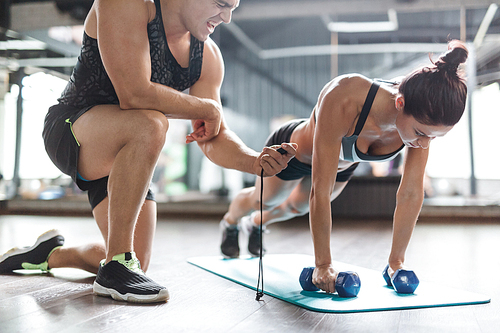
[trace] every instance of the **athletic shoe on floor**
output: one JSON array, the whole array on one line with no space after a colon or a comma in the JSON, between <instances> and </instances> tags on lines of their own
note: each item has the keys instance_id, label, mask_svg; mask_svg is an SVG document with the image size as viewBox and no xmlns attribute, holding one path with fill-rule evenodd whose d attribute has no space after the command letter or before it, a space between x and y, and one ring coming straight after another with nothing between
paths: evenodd
<instances>
[{"instance_id":1,"label":"athletic shoe on floor","mask_svg":"<svg viewBox=\"0 0 500 333\"><path fill-rule=\"evenodd\" d=\"M134 252L128 252L114 256L110 262L104 264L105 260L101 261L95 281L93 285L93 292L100 296L107 296L119 301L124 301L138 303L150 303L167 301L170 297L167 289L146 276L140 267L140 263Z\"/></svg>"},{"instance_id":2,"label":"athletic shoe on floor","mask_svg":"<svg viewBox=\"0 0 500 333\"><path fill-rule=\"evenodd\" d=\"M223 219L220 223L220 228L222 231L222 239L220 247L222 253L224 257L229 258L237 258L240 252L238 238L239 233L239 229L238 225L232 225Z\"/></svg>"},{"instance_id":3,"label":"athletic shoe on floor","mask_svg":"<svg viewBox=\"0 0 500 333\"><path fill-rule=\"evenodd\" d=\"M255 214L250 214L252 215L244 216L241 220L241 228L244 234L248 236L248 249L249 253L253 256L260 256L260 226L257 226L252 220ZM264 247L261 253L265 254L266 250ZM265 233L266 229L264 226L262 232Z\"/></svg>"},{"instance_id":4,"label":"athletic shoe on floor","mask_svg":"<svg viewBox=\"0 0 500 333\"><path fill-rule=\"evenodd\" d=\"M48 259L52 252L64 244L64 238L58 230L50 230L39 236L34 245L30 247L18 248L13 248L0 257L0 273L9 273L15 270L24 269L35 270L37 269L45 272L49 270L48 263Z\"/></svg>"}]
</instances>

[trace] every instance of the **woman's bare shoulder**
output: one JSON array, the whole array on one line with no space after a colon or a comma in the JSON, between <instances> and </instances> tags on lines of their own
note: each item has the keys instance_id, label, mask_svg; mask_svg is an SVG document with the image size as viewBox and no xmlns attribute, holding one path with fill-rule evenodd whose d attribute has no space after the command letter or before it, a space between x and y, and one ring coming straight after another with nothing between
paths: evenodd
<instances>
[{"instance_id":1,"label":"woman's bare shoulder","mask_svg":"<svg viewBox=\"0 0 500 333\"><path fill-rule=\"evenodd\" d=\"M369 86L372 84L372 80L363 75L355 73L351 73L353 74L348 74L342 75L333 80L331 80L335 82L344 89L356 90L364 87Z\"/></svg>"},{"instance_id":2,"label":"woman's bare shoulder","mask_svg":"<svg viewBox=\"0 0 500 333\"><path fill-rule=\"evenodd\" d=\"M335 101L338 104L355 104L365 99L366 95L365 90L367 93L373 81L360 74L345 74L337 77L329 82L323 89L320 95L319 100L320 103L325 100L329 100L330 103Z\"/></svg>"}]
</instances>

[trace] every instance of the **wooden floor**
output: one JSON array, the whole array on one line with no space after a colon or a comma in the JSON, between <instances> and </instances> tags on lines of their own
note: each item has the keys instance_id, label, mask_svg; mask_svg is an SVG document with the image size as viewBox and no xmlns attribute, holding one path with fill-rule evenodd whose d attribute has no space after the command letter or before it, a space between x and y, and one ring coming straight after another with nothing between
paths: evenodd
<instances>
[{"instance_id":1,"label":"wooden floor","mask_svg":"<svg viewBox=\"0 0 500 333\"><path fill-rule=\"evenodd\" d=\"M406 259L408 265L416 270L421 280L436 282L457 288L488 295L492 300L490 304L423 309L342 314L326 314L303 309L266 295L261 302L255 301L254 291L209 273L186 262L189 257L203 255L219 255L219 238L218 219L182 219L161 220L158 224L152 261L148 275L169 288L171 298L168 303L152 305L134 305L92 295L93 276L75 269L53 269L51 274L0 275L0 332L264 332L468 332L500 332L500 223L420 223L416 228ZM345 221L335 222L332 239L334 259L340 261L373 269L382 270L386 263L391 237L391 221ZM51 228L58 228L64 233L67 245L78 245L101 239L93 219L70 217L0 216L0 253L4 252L14 246L30 246L39 234ZM268 253L297 253L312 254L312 247L306 218L273 225L265 236Z\"/></svg>"}]
</instances>

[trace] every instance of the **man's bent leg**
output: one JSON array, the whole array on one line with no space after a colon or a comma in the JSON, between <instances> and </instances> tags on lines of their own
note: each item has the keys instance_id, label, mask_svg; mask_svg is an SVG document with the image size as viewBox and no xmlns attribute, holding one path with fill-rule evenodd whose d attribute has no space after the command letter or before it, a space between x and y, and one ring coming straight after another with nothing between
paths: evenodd
<instances>
[{"instance_id":1,"label":"man's bent leg","mask_svg":"<svg viewBox=\"0 0 500 333\"><path fill-rule=\"evenodd\" d=\"M97 206L93 213L98 212L99 218L96 218L105 238L107 235L106 260L101 262L94 286L94 292L99 295L110 296L118 300L134 302L158 302L167 300L169 296L166 288L159 285L144 275L134 250L134 234L140 210L143 205L155 166L164 143L168 122L164 115L155 111L141 110L123 110L111 107L100 106L90 110L75 122L75 134L81 143L79 173L86 179L94 179L108 176L107 199ZM105 225L106 215L108 219L106 229ZM149 233L152 237L154 231ZM149 257L148 253L144 258Z\"/></svg>"},{"instance_id":2,"label":"man's bent leg","mask_svg":"<svg viewBox=\"0 0 500 333\"><path fill-rule=\"evenodd\" d=\"M109 222L108 220L107 262L115 255L133 250L133 233L140 209L144 201L155 166L164 143L168 124L166 117L157 111L145 110L122 110L115 106L105 106L101 105L93 108L79 118L74 125L75 135L80 142L79 171L83 178L90 180L108 176Z\"/></svg>"}]
</instances>

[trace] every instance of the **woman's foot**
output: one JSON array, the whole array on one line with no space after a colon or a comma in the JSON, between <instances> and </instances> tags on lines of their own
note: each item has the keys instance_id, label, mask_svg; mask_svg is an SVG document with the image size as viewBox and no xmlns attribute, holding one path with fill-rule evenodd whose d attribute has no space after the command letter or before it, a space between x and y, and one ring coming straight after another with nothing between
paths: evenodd
<instances>
[{"instance_id":1,"label":"woman's foot","mask_svg":"<svg viewBox=\"0 0 500 333\"><path fill-rule=\"evenodd\" d=\"M220 228L222 231L222 239L220 247L222 253L224 257L229 258L235 258L239 257L240 250L239 247L239 239L238 241L239 233L239 226L236 224L230 224L223 218L220 223Z\"/></svg>"},{"instance_id":2,"label":"woman's foot","mask_svg":"<svg viewBox=\"0 0 500 333\"><path fill-rule=\"evenodd\" d=\"M248 236L248 250L251 255L256 257L260 256L261 242L261 237L260 233L261 233L260 225L255 224L254 221L255 214L251 214L243 217L240 222L243 233ZM263 246L262 251L263 256L267 250ZM263 234L266 230L265 226L262 226L262 232Z\"/></svg>"}]
</instances>

